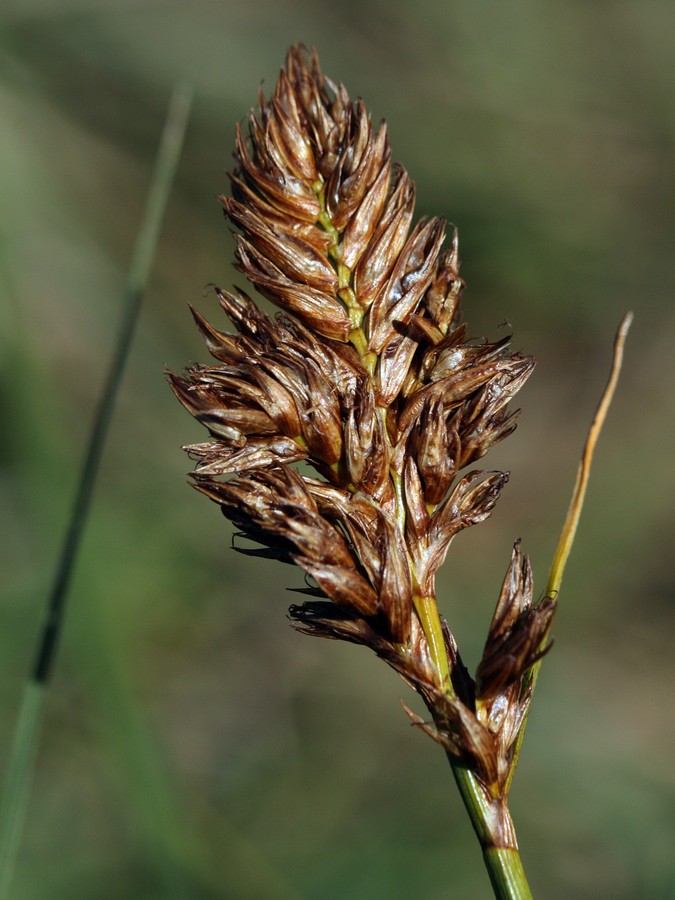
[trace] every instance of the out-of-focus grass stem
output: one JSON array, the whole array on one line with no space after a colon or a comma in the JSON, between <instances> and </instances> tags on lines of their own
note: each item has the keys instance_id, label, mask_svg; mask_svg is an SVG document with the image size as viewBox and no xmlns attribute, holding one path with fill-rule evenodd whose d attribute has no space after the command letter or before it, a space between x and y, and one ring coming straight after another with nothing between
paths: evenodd
<instances>
[{"instance_id":1,"label":"out-of-focus grass stem","mask_svg":"<svg viewBox=\"0 0 675 900\"><path fill-rule=\"evenodd\" d=\"M8 898L13 868L19 848L32 777L45 695L53 667L58 641L62 631L69 586L89 508L116 397L124 370L141 304L145 292L181 150L191 104L192 92L186 85L177 85L174 89L160 142L145 212L128 275L122 317L115 351L96 412L76 493L50 594L44 623L38 640L35 660L24 690L5 775L0 812L0 898Z\"/></svg>"}]
</instances>

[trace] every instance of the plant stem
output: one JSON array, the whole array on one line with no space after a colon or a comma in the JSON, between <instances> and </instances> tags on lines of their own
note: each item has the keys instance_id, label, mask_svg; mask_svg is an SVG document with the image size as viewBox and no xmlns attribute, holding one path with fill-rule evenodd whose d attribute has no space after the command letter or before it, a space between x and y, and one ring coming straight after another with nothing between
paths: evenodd
<instances>
[{"instance_id":1,"label":"plant stem","mask_svg":"<svg viewBox=\"0 0 675 900\"><path fill-rule=\"evenodd\" d=\"M506 800L507 795L495 796L484 786L472 772L458 762L457 758L448 752L448 758L461 796L482 849L484 862L497 900L531 900L531 895L520 857L515 831ZM430 654L438 670L441 690L450 696L454 695L450 675L450 667L443 638L442 626L435 597L422 597L416 596L414 600L416 610L426 635Z\"/></svg>"},{"instance_id":2,"label":"plant stem","mask_svg":"<svg viewBox=\"0 0 675 900\"><path fill-rule=\"evenodd\" d=\"M128 355L142 299L144 295L181 149L191 102L191 90L179 84L174 90L161 139L144 217L128 274L123 314L114 355L97 409L48 604L46 618L39 637L34 664L25 686L8 761L0 810L0 898L7 898L13 870L19 847L31 783L45 697L63 624L68 590L89 508L115 401Z\"/></svg>"},{"instance_id":3,"label":"plant stem","mask_svg":"<svg viewBox=\"0 0 675 900\"><path fill-rule=\"evenodd\" d=\"M430 654L436 665L438 672L440 689L450 695L454 695L450 675L450 665L446 654L441 620L439 615L436 598L432 596L424 596L415 595L413 599L414 607L422 625L429 648Z\"/></svg>"},{"instance_id":4,"label":"plant stem","mask_svg":"<svg viewBox=\"0 0 675 900\"><path fill-rule=\"evenodd\" d=\"M523 868L512 820L505 798L492 798L472 772L458 763L452 755L447 755L461 796L482 849L484 862L497 900L531 900L532 896Z\"/></svg>"},{"instance_id":5,"label":"plant stem","mask_svg":"<svg viewBox=\"0 0 675 900\"><path fill-rule=\"evenodd\" d=\"M484 860L496 898L503 900L510 898L514 900L532 900L532 895L523 869L519 851L515 849L499 848L488 848L483 851Z\"/></svg>"},{"instance_id":6,"label":"plant stem","mask_svg":"<svg viewBox=\"0 0 675 900\"><path fill-rule=\"evenodd\" d=\"M9 898L9 888L15 860L18 853L31 782L45 692L43 685L37 683L31 678L26 684L7 762L2 802L0 809L0 898Z\"/></svg>"}]
</instances>

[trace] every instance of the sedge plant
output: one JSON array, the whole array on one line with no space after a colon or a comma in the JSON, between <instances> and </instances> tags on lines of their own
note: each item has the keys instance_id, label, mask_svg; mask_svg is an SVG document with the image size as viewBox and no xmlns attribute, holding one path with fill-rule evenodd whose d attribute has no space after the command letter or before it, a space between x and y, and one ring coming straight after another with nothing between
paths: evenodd
<instances>
[{"instance_id":1,"label":"sedge plant","mask_svg":"<svg viewBox=\"0 0 675 900\"><path fill-rule=\"evenodd\" d=\"M179 401L209 430L208 440L185 447L194 462L193 485L214 502L252 544L238 548L247 554L296 564L312 579L304 602L290 607L291 621L300 633L366 645L395 670L422 699L429 713L424 719L405 707L412 721L444 748L479 842L496 897L530 897L508 801L540 662L547 650L563 570L581 508L593 448L615 384L629 318L620 327L611 379L590 433L572 502L544 595L535 598L531 565L516 541L475 675L465 669L451 629L439 612L434 579L456 534L488 518L509 475L474 467L492 447L514 431L517 415L508 406L533 371L535 359L511 350L509 336L495 342L471 339L462 317L457 232L440 217L414 222L415 186L404 168L392 162L385 123L375 128L361 100L352 103L345 88L323 75L316 53L292 46L270 100L261 95L246 129L237 128L230 194L221 198L227 218L236 229L236 267L255 289L283 310L273 320L243 290L215 290L234 331L219 331L195 311L194 317L216 362L168 376Z\"/></svg>"}]
</instances>

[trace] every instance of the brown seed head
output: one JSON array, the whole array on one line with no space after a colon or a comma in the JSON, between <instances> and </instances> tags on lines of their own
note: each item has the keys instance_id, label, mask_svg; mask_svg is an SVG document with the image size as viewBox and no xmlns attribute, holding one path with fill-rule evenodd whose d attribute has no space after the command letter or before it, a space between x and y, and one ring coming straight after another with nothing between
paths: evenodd
<instances>
[{"instance_id":1,"label":"brown seed head","mask_svg":"<svg viewBox=\"0 0 675 900\"><path fill-rule=\"evenodd\" d=\"M458 315L462 289L456 229L444 250L446 222L438 217L413 225L415 187L403 168L393 163L386 128L373 126L362 101L351 102L346 90L323 75L316 55L296 46L290 50L272 97L250 114L246 131L237 127L231 196L222 197L225 214L237 230L236 267L257 290L283 310L273 321L243 291L215 291L235 331L219 332L196 312L194 317L216 362L169 378L178 400L209 430L209 440L185 447L195 461L194 482L258 548L238 547L244 552L296 563L314 579L313 600L291 607L291 617L300 631L369 645L423 696L435 719L426 729L489 784L499 777L508 742L494 704L512 702L520 678L538 654L552 614L550 605L531 606L527 565L514 556L478 672L477 694L446 626L441 625L450 675L446 682L422 602L434 597L434 577L456 533L488 517L508 476L499 472L463 471L513 430L516 420L506 407L532 371L534 360L509 352L508 341L470 341ZM295 469L299 461L313 466L318 478Z\"/></svg>"}]
</instances>

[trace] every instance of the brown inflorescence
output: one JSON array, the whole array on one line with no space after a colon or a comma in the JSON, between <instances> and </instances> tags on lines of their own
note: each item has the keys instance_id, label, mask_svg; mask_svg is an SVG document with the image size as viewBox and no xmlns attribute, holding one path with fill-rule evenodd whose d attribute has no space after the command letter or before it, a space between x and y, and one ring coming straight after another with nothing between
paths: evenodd
<instances>
[{"instance_id":1,"label":"brown inflorescence","mask_svg":"<svg viewBox=\"0 0 675 900\"><path fill-rule=\"evenodd\" d=\"M509 341L470 340L458 308L462 290L456 230L445 247L446 223L441 217L413 224L414 186L404 168L392 163L385 125L375 130L361 100L352 103L345 89L322 74L317 56L293 46L272 96L249 116L247 135L237 128L231 196L221 198L227 217L237 229L236 267L261 294L283 310L272 320L242 291L215 290L236 332L221 332L193 313L216 364L194 367L169 379L178 399L210 431L209 441L185 447L195 461L194 486L214 500L240 531L259 545L247 552L295 563L314 579L313 597L289 610L293 623L302 632L367 645L399 672L426 701L434 724L413 719L498 796L506 783L513 746L528 707L527 672L542 653L555 602L534 603L530 566L516 544L475 682L463 667L452 635L435 608L435 575L455 534L489 516L508 475L468 468L516 427L515 415L507 406L534 369L534 359L509 351Z\"/></svg>"}]
</instances>

